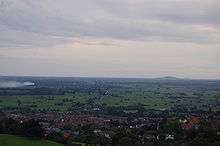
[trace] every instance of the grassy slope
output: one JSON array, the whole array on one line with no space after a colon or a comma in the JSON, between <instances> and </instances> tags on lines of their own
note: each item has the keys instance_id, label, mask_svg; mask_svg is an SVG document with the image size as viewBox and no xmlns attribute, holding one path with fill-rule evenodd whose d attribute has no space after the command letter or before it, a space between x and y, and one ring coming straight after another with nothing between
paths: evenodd
<instances>
[{"instance_id":1,"label":"grassy slope","mask_svg":"<svg viewBox=\"0 0 220 146\"><path fill-rule=\"evenodd\" d=\"M49 141L45 140L34 140L22 137L14 136L15 135L10 135L0 134L0 146L64 146L64 145Z\"/></svg>"}]
</instances>

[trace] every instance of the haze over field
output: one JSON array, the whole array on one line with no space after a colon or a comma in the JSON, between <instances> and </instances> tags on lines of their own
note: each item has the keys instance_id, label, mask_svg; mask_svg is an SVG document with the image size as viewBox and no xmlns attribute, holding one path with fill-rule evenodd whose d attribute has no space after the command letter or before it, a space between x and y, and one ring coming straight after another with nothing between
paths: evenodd
<instances>
[{"instance_id":1,"label":"haze over field","mask_svg":"<svg viewBox=\"0 0 220 146\"><path fill-rule=\"evenodd\" d=\"M1 81L0 79L0 88L15 88L28 86L32 86L35 84L31 82L26 81L28 82L24 82L10 81Z\"/></svg>"},{"instance_id":2,"label":"haze over field","mask_svg":"<svg viewBox=\"0 0 220 146\"><path fill-rule=\"evenodd\" d=\"M26 75L49 76L82 76L105 77L150 77L175 76L185 78L220 79L220 1L218 0L123 0L39 0L0 0L0 75Z\"/></svg>"}]
</instances>

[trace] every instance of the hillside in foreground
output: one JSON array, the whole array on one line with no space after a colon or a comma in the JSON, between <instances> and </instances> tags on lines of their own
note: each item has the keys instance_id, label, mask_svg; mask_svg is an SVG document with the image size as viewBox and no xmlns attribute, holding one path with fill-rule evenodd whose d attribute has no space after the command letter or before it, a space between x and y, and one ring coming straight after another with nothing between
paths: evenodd
<instances>
[{"instance_id":1,"label":"hillside in foreground","mask_svg":"<svg viewBox=\"0 0 220 146\"><path fill-rule=\"evenodd\" d=\"M30 139L23 137L16 136L12 135L0 134L0 146L64 146L64 145L56 143L51 141L45 140L36 140Z\"/></svg>"}]
</instances>

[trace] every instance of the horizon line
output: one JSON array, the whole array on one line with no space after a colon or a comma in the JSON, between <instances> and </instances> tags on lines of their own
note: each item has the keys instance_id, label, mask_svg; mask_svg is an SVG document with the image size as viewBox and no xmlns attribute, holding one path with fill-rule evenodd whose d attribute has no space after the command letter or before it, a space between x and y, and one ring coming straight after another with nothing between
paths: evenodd
<instances>
[{"instance_id":1,"label":"horizon line","mask_svg":"<svg viewBox=\"0 0 220 146\"><path fill-rule=\"evenodd\" d=\"M0 77L28 77L45 78L98 78L103 79L101 78L112 79L169 79L190 80L220 80L220 78L212 78L214 79L208 78L192 78L184 77L174 76L170 75L172 76L167 75L163 76L147 77L121 77L117 76L119 77L113 76L72 76L56 75L0 75Z\"/></svg>"}]
</instances>

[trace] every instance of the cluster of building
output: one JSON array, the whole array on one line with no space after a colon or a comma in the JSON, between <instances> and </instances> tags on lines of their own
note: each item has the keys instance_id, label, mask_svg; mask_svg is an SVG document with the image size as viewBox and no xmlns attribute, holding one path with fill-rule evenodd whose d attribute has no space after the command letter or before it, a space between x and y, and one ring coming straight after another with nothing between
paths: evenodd
<instances>
[{"instance_id":1,"label":"cluster of building","mask_svg":"<svg viewBox=\"0 0 220 146\"><path fill-rule=\"evenodd\" d=\"M176 123L182 131L196 130L200 128L202 122L206 121L211 124L211 128L216 129L216 134L220 134L219 128L220 128L220 116L200 115L190 115L181 117L169 117L165 119L161 117L122 117L106 115L94 115L82 114L70 112L65 113L27 113L23 114L17 113L6 113L7 117L13 118L14 120L22 122L32 119L38 120L45 130L44 136L47 137L54 133L58 133L65 139L71 138L78 137L85 131L90 130L93 134L97 136L101 136L111 140L113 135L120 129L124 128L128 131L136 132L138 138L141 142L143 144L147 142L154 142L159 141L162 139L166 141L172 141L176 140L176 133L172 129L172 125L170 130L169 128L169 124ZM164 125L168 130L163 129ZM89 128L82 128L87 126ZM163 134L161 137L161 132Z\"/></svg>"}]
</instances>

